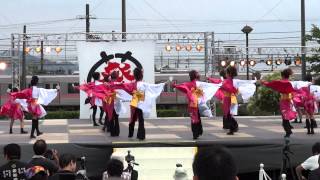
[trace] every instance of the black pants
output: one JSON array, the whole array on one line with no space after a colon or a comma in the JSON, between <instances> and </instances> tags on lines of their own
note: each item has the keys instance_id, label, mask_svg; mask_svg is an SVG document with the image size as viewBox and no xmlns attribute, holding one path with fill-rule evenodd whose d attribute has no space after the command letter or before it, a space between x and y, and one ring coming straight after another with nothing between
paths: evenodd
<instances>
[{"instance_id":1,"label":"black pants","mask_svg":"<svg viewBox=\"0 0 320 180\"><path fill-rule=\"evenodd\" d=\"M201 121L201 116L199 110L198 112L198 116L199 120L198 118L199 122L197 123L191 123L191 128L193 135L193 139L197 139L199 136L203 134L203 129Z\"/></svg>"},{"instance_id":2,"label":"black pants","mask_svg":"<svg viewBox=\"0 0 320 180\"><path fill-rule=\"evenodd\" d=\"M95 104L94 106L92 106L93 111L92 120L93 118L93 123L96 124L96 117L97 107ZM100 114L99 121L100 123L103 117L104 111L102 107L98 107L100 108Z\"/></svg>"},{"instance_id":3,"label":"black pants","mask_svg":"<svg viewBox=\"0 0 320 180\"><path fill-rule=\"evenodd\" d=\"M119 125L118 114L114 111L116 110L113 110L113 114L112 119L108 122L109 126L109 128L111 136L119 136L120 132Z\"/></svg>"},{"instance_id":4,"label":"black pants","mask_svg":"<svg viewBox=\"0 0 320 180\"><path fill-rule=\"evenodd\" d=\"M224 125L224 129L229 129L231 133L232 132L236 132L238 129L238 124L234 117L230 114L228 114L227 117L225 117L223 118L225 122L224 121L223 127Z\"/></svg>"},{"instance_id":5,"label":"black pants","mask_svg":"<svg viewBox=\"0 0 320 180\"><path fill-rule=\"evenodd\" d=\"M39 119L38 118L36 119L32 119L32 123L31 132L30 136L34 136L34 132L35 130L38 136L40 132L39 129Z\"/></svg>"},{"instance_id":6,"label":"black pants","mask_svg":"<svg viewBox=\"0 0 320 180\"><path fill-rule=\"evenodd\" d=\"M287 120L283 119L282 121L282 125L286 134L287 138L288 137L292 134L291 126L289 120Z\"/></svg>"},{"instance_id":7,"label":"black pants","mask_svg":"<svg viewBox=\"0 0 320 180\"><path fill-rule=\"evenodd\" d=\"M141 109L137 108L131 107L131 122L129 124L129 133L128 137L133 137L134 131L135 123L137 120L138 119L139 126L138 127L137 138L141 140L144 140L145 138L145 131L144 122L143 111Z\"/></svg>"}]
</instances>

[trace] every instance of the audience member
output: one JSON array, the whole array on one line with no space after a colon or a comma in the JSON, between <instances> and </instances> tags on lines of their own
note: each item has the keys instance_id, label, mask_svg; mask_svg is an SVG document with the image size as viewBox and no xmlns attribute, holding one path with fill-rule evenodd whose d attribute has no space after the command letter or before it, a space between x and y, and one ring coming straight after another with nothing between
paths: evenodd
<instances>
[{"instance_id":1,"label":"audience member","mask_svg":"<svg viewBox=\"0 0 320 180\"><path fill-rule=\"evenodd\" d=\"M308 177L308 180L320 180L320 167L318 167L318 169L311 171ZM318 160L318 164L320 164L320 157Z\"/></svg>"},{"instance_id":2,"label":"audience member","mask_svg":"<svg viewBox=\"0 0 320 180\"><path fill-rule=\"evenodd\" d=\"M45 169L49 171L49 176L50 176L57 172L59 168L58 167L57 162L59 162L57 155L57 151L53 150L53 155L54 159L56 162L50 160L44 157L45 152L47 152L47 145L45 141L43 140L38 140L34 143L33 147L34 153L35 155L31 158L33 159L29 162L29 166L41 166Z\"/></svg>"},{"instance_id":3,"label":"audience member","mask_svg":"<svg viewBox=\"0 0 320 180\"><path fill-rule=\"evenodd\" d=\"M200 148L198 152L195 156L193 164L194 180L238 180L237 173L237 168L234 160L233 157L229 151L225 148L218 146L214 147L206 148Z\"/></svg>"},{"instance_id":4,"label":"audience member","mask_svg":"<svg viewBox=\"0 0 320 180\"><path fill-rule=\"evenodd\" d=\"M48 174L47 170L46 170L41 166L33 166L27 169L25 175L26 173L26 179L29 180L48 180Z\"/></svg>"},{"instance_id":5,"label":"audience member","mask_svg":"<svg viewBox=\"0 0 320 180\"><path fill-rule=\"evenodd\" d=\"M123 162L121 160L117 159L113 159L111 158L107 164L106 172L104 173L103 180L128 180L122 177L124 168Z\"/></svg>"},{"instance_id":6,"label":"audience member","mask_svg":"<svg viewBox=\"0 0 320 180\"><path fill-rule=\"evenodd\" d=\"M19 145L17 144L7 144L3 149L4 158L8 161L7 163L0 167L0 179L3 180L24 180L25 178L25 171L27 167L27 164L23 162L20 161L21 154L21 150Z\"/></svg>"},{"instance_id":7,"label":"audience member","mask_svg":"<svg viewBox=\"0 0 320 180\"><path fill-rule=\"evenodd\" d=\"M296 173L299 180L307 179L302 175L302 173L303 170L308 170L312 171L318 169L319 167L319 163L318 163L320 151L320 143L318 142L312 146L312 153L313 155L303 162L303 163L296 167Z\"/></svg>"},{"instance_id":8,"label":"audience member","mask_svg":"<svg viewBox=\"0 0 320 180\"><path fill-rule=\"evenodd\" d=\"M59 158L59 162L60 170L51 177L50 176L50 180L75 180L76 178L76 160L77 160L75 156L71 154L62 154Z\"/></svg>"}]
</instances>

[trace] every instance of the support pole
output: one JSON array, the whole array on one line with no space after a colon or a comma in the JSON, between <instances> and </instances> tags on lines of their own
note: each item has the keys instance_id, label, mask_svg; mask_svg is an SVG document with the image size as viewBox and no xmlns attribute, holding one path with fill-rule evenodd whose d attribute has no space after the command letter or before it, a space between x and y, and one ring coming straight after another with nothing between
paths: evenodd
<instances>
[{"instance_id":1,"label":"support pole","mask_svg":"<svg viewBox=\"0 0 320 180\"><path fill-rule=\"evenodd\" d=\"M126 39L126 0L122 0L122 39Z\"/></svg>"},{"instance_id":2,"label":"support pole","mask_svg":"<svg viewBox=\"0 0 320 180\"><path fill-rule=\"evenodd\" d=\"M301 62L302 60L301 73L302 79L304 79L306 75L306 52L305 45L306 47L305 30L305 0L301 0Z\"/></svg>"},{"instance_id":3,"label":"support pole","mask_svg":"<svg viewBox=\"0 0 320 180\"><path fill-rule=\"evenodd\" d=\"M88 40L89 39L90 27L90 17L89 8L89 4L86 4L86 17L85 15L86 21L86 39Z\"/></svg>"},{"instance_id":4,"label":"support pole","mask_svg":"<svg viewBox=\"0 0 320 180\"><path fill-rule=\"evenodd\" d=\"M43 41L44 40L41 40L40 45L41 50L40 53L40 69L41 73L45 73L43 72L44 68L43 70L44 60L44 53L43 48L44 50Z\"/></svg>"},{"instance_id":5,"label":"support pole","mask_svg":"<svg viewBox=\"0 0 320 180\"><path fill-rule=\"evenodd\" d=\"M22 51L22 71L20 79L21 79L20 84L20 88L22 89L26 88L26 53L25 51L27 38L26 33L26 25L24 25L23 28L23 34Z\"/></svg>"}]
</instances>

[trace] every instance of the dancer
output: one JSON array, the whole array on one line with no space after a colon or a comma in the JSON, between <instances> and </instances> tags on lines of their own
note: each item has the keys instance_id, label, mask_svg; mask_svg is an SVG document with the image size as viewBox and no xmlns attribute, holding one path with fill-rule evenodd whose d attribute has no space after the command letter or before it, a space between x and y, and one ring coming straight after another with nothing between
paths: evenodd
<instances>
[{"instance_id":1,"label":"dancer","mask_svg":"<svg viewBox=\"0 0 320 180\"><path fill-rule=\"evenodd\" d=\"M189 72L189 74L190 82L186 82L179 84L172 84L173 87L181 91L186 94L188 101L188 110L190 115L191 121L191 128L193 135L193 139L196 139L203 134L203 130L201 122L201 117L200 108L203 107L207 107L206 102L212 98L219 88L219 86L210 83L200 82L200 77L199 73L195 70L193 70ZM207 112L212 112L209 110L207 110Z\"/></svg>"},{"instance_id":2,"label":"dancer","mask_svg":"<svg viewBox=\"0 0 320 180\"><path fill-rule=\"evenodd\" d=\"M102 99L99 98L95 96L92 96L90 101L91 107L93 111L92 118L93 122L93 126L99 126L96 122L96 115L97 109L99 106L100 111L99 122L99 124L103 125L102 120L104 112L103 107L103 103ZM92 76L94 80L94 87L102 84L104 83L100 82L100 73L98 72L94 72Z\"/></svg>"},{"instance_id":3,"label":"dancer","mask_svg":"<svg viewBox=\"0 0 320 180\"><path fill-rule=\"evenodd\" d=\"M233 82L233 78L237 76L237 70L235 67L229 66L226 70L226 77L228 77L224 80L220 89L222 90L223 94L223 115L227 124L226 126L229 131L226 135L232 135L236 132L238 131L238 124L236 120L234 119L233 114L236 114L234 110L238 108L237 102L237 98L236 96L238 92L237 88L234 87Z\"/></svg>"},{"instance_id":4,"label":"dancer","mask_svg":"<svg viewBox=\"0 0 320 180\"><path fill-rule=\"evenodd\" d=\"M135 124L138 118L139 125L138 127L137 138L140 140L144 140L145 138L144 115L148 115L151 111L151 107L155 100L160 94L163 90L165 83L154 84L150 84L142 81L143 79L143 69L135 68L133 73L135 80L134 82L127 83L113 84L109 86L115 89L123 89L132 96L130 104L131 116L129 123L129 138L133 137Z\"/></svg>"},{"instance_id":5,"label":"dancer","mask_svg":"<svg viewBox=\"0 0 320 180\"><path fill-rule=\"evenodd\" d=\"M37 85L39 80L38 76L32 76L31 83L31 87L23 90L19 92L15 92L11 93L15 100L18 99L26 99L28 104L28 111L32 116L32 126L31 131L30 138L35 138L34 133L36 130L37 136L43 134L39 129L39 118L45 117L46 113L46 112L42 105L47 105L53 101L57 95L57 93L60 87L58 86L57 85L57 89L50 89L38 88Z\"/></svg>"},{"instance_id":6,"label":"dancer","mask_svg":"<svg viewBox=\"0 0 320 180\"><path fill-rule=\"evenodd\" d=\"M120 113L125 113L125 109L122 104L122 100L127 100L131 100L131 96L122 90L113 88L116 83L119 76L119 72L118 71L114 71L110 74L110 78L109 82L106 82L107 87L110 87L109 90L104 99L103 106L106 113L106 117L104 125L103 130L107 129L107 132L109 129L111 137L112 136L119 136L120 133L119 122L118 118ZM123 99L123 97L127 97L126 99ZM123 96L123 94L127 95Z\"/></svg>"},{"instance_id":7,"label":"dancer","mask_svg":"<svg viewBox=\"0 0 320 180\"><path fill-rule=\"evenodd\" d=\"M3 115L8 116L6 117L10 118L10 128L9 133L11 134L13 133L12 128L15 120L20 120L20 133L22 134L26 134L29 132L25 131L24 130L24 112L22 111L27 111L27 104L26 99L14 99L9 93L9 100L1 107L0 114ZM13 92L18 92L18 88L14 88L10 91Z\"/></svg>"},{"instance_id":8,"label":"dancer","mask_svg":"<svg viewBox=\"0 0 320 180\"><path fill-rule=\"evenodd\" d=\"M292 100L292 95L295 91L291 84L289 80L290 77L293 73L291 69L287 68L282 71L281 74L282 79L280 80L274 80L270 82L262 81L261 80L262 85L263 85L272 89L280 93L281 94L280 101L280 111L282 115L282 125L286 133L284 137L289 138L292 133L292 128L290 124L290 120L296 119L297 113L294 109L293 103Z\"/></svg>"}]
</instances>

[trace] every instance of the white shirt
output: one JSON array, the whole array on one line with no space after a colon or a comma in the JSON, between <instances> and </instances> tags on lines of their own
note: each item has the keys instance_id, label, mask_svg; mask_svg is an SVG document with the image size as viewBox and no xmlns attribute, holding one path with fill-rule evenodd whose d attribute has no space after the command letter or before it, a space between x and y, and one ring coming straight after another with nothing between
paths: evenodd
<instances>
[{"instance_id":1,"label":"white shirt","mask_svg":"<svg viewBox=\"0 0 320 180\"><path fill-rule=\"evenodd\" d=\"M311 170L312 171L318 168L319 166L319 162L318 164L319 159L319 155L315 155L308 158L308 159L304 161L301 165L303 168L303 169L307 170Z\"/></svg>"}]
</instances>

